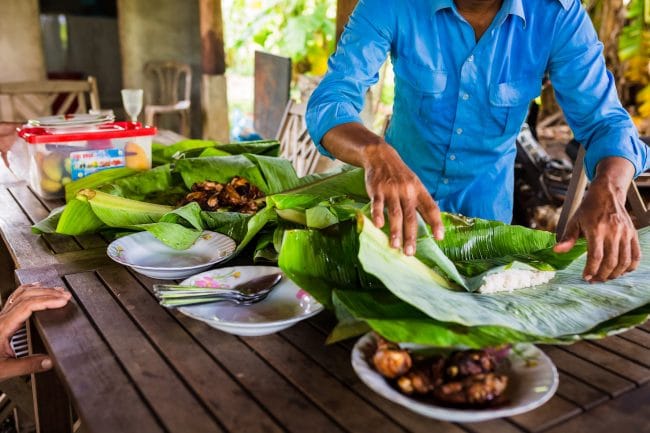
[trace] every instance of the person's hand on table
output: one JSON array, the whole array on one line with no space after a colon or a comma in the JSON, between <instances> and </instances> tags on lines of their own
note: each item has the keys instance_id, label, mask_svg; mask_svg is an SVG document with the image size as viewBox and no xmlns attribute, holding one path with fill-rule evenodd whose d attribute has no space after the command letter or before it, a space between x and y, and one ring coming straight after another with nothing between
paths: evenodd
<instances>
[{"instance_id":1,"label":"person's hand on table","mask_svg":"<svg viewBox=\"0 0 650 433\"><path fill-rule=\"evenodd\" d=\"M33 312L49 309L59 308L65 306L71 297L71 294L60 287L50 288L41 286L39 282L20 286L10 295L0 312L0 381L13 377L49 370L53 366L51 361L47 355L35 355L16 359L10 344L10 340L14 333L20 329Z\"/></svg>"},{"instance_id":2,"label":"person's hand on table","mask_svg":"<svg viewBox=\"0 0 650 433\"><path fill-rule=\"evenodd\" d=\"M365 181L368 194L372 202L372 216L374 224L380 228L385 225L384 209L387 209L390 227L390 242L392 247L397 248L403 245L405 255L411 255L415 253L417 237L417 211L431 227L436 239L441 240L444 235L444 228L438 206L419 179L406 165L393 147L385 142L374 146L370 146L365 149L364 156Z\"/></svg>"},{"instance_id":3,"label":"person's hand on table","mask_svg":"<svg viewBox=\"0 0 650 433\"><path fill-rule=\"evenodd\" d=\"M582 277L589 282L613 279L636 269L639 263L641 256L638 234L625 207L627 190L634 173L633 165L620 157L605 158L598 166L596 176L589 188L581 205L568 223L565 235L553 250L559 253L568 252L574 245L580 235L584 235L588 244L587 262Z\"/></svg>"}]
</instances>

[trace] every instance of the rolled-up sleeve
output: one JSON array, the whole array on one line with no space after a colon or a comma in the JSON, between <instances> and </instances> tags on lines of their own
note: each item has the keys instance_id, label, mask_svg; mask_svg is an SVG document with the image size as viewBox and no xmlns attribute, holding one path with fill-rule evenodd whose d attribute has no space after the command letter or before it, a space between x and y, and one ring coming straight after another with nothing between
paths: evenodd
<instances>
[{"instance_id":1,"label":"rolled-up sleeve","mask_svg":"<svg viewBox=\"0 0 650 433\"><path fill-rule=\"evenodd\" d=\"M336 52L328 61L328 72L310 97L307 108L306 121L310 135L321 153L331 157L331 155L321 144L322 138L330 129L341 124L353 122L361 123L360 113L363 108L364 98L368 88L377 82L379 69L386 59L391 43L396 17L392 10L394 0L360 0L351 16L338 44Z\"/></svg>"},{"instance_id":2,"label":"rolled-up sleeve","mask_svg":"<svg viewBox=\"0 0 650 433\"><path fill-rule=\"evenodd\" d=\"M579 2L575 1L568 9L559 15L555 29L549 67L550 78L556 93L557 99L576 138L586 148L585 167L589 179L593 179L598 164L603 158L615 156L629 160L635 166L635 177L648 168L646 145L640 141L637 131L628 113L622 106L618 97L613 76L606 68L602 45L598 40L597 35L587 14Z\"/></svg>"}]
</instances>

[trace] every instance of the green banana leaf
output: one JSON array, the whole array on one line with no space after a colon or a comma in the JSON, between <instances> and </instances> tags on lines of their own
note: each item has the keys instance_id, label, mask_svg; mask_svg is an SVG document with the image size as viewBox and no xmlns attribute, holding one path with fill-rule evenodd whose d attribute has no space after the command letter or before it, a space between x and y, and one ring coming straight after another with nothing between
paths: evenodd
<instances>
[{"instance_id":1,"label":"green banana leaf","mask_svg":"<svg viewBox=\"0 0 650 433\"><path fill-rule=\"evenodd\" d=\"M603 322L617 317L650 303L650 286L646 283L650 278L650 260L645 259L636 271L609 282L590 284L581 279L581 272L585 265L584 255L563 270L559 270L553 280L546 284L505 293L480 294L451 290L440 283L440 275L414 257L408 257L389 247L388 238L365 217L359 217L362 227L359 237L359 260L364 270L378 278L392 293L405 302L417 308L433 319L468 326L501 326L527 334L552 338L583 334ZM641 244L645 254L650 254L650 229L644 229L639 232Z\"/></svg>"},{"instance_id":2,"label":"green banana leaf","mask_svg":"<svg viewBox=\"0 0 650 433\"><path fill-rule=\"evenodd\" d=\"M288 161L283 159L244 154L221 157L193 158L180 160L175 163L175 172L179 173L188 189L195 183L209 180L226 183L235 176L246 178L250 183L256 186L267 195L279 192L292 187L297 183L297 176L294 169Z\"/></svg>"},{"instance_id":3,"label":"green banana leaf","mask_svg":"<svg viewBox=\"0 0 650 433\"><path fill-rule=\"evenodd\" d=\"M71 182L65 185L65 197L66 203L74 199L79 191L86 189L95 189L102 185L108 184L125 177L131 176L139 172L133 169L123 167L107 170L103 170Z\"/></svg>"},{"instance_id":4,"label":"green banana leaf","mask_svg":"<svg viewBox=\"0 0 650 433\"><path fill-rule=\"evenodd\" d=\"M552 249L556 242L555 234L546 231L534 230L519 226L512 226L496 221L466 218L450 214L444 213L442 215L445 226L445 238L437 243L442 251L455 265L461 274L468 277L473 277L499 266L509 265L515 262L523 263L540 270L549 270L564 269L579 257L586 251L586 244L583 239L567 254L556 254Z\"/></svg>"}]
</instances>

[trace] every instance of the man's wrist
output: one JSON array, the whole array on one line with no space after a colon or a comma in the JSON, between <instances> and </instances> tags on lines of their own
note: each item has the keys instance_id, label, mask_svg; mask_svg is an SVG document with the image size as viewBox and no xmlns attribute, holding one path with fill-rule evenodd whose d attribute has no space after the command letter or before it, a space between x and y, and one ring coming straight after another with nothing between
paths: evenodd
<instances>
[{"instance_id":1,"label":"man's wrist","mask_svg":"<svg viewBox=\"0 0 650 433\"><path fill-rule=\"evenodd\" d=\"M596 169L596 175L591 184L590 188L597 189L606 189L613 193L620 200L625 201L627 192L635 172L635 166L628 160L621 157L607 157L600 161Z\"/></svg>"},{"instance_id":2,"label":"man's wrist","mask_svg":"<svg viewBox=\"0 0 650 433\"><path fill-rule=\"evenodd\" d=\"M378 141L364 144L361 150L361 158L362 166L365 170L373 166L378 159L383 160L386 158L386 154L391 152L395 152L394 148L388 144L385 140L379 139Z\"/></svg>"}]
</instances>

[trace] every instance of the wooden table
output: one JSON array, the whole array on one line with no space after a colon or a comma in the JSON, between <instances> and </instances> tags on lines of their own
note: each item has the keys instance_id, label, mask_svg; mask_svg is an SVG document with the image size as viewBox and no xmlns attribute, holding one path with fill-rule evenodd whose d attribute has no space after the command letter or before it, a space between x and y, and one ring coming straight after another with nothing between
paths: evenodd
<instances>
[{"instance_id":1,"label":"wooden table","mask_svg":"<svg viewBox=\"0 0 650 433\"><path fill-rule=\"evenodd\" d=\"M102 252L106 241L95 236L72 239L52 236L42 238L29 234L29 225L58 203L40 200L22 182L6 183L1 187L0 228L19 283L39 281L66 286L75 296L66 308L34 314L29 332L33 351L47 350L55 361L55 371L33 377L38 431L70 432L73 422L70 406L79 417L85 432L322 432L389 433L394 432L493 433L538 432L650 432L650 327L648 323L623 334L595 342L584 342L565 347L543 347L560 370L560 386L556 395L544 406L525 415L475 424L452 424L425 418L396 405L372 392L355 376L350 363L351 341L328 346L323 343L335 320L326 312L280 333L264 337L244 338L223 333L158 305L150 289L155 281L110 262Z\"/></svg>"}]
</instances>

